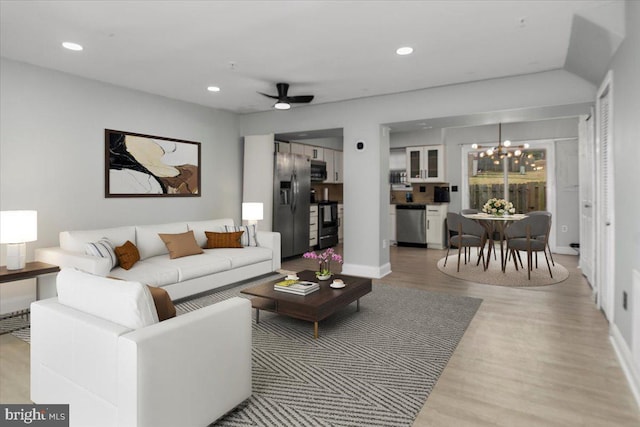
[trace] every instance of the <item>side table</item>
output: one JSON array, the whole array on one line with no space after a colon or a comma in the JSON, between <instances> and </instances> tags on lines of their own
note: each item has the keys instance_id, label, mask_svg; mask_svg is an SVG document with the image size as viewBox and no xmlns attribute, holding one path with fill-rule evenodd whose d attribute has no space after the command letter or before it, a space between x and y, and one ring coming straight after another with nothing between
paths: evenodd
<instances>
[{"instance_id":1,"label":"side table","mask_svg":"<svg viewBox=\"0 0 640 427\"><path fill-rule=\"evenodd\" d=\"M0 284L10 282L32 278L36 278L41 275L59 272L61 270L58 266L41 262L27 262L24 269L14 270L9 270L4 266L0 266ZM0 316L0 320L29 315L29 308L5 315ZM24 326L0 332L0 334L5 334L24 328ZM38 297L36 294L36 300Z\"/></svg>"}]
</instances>

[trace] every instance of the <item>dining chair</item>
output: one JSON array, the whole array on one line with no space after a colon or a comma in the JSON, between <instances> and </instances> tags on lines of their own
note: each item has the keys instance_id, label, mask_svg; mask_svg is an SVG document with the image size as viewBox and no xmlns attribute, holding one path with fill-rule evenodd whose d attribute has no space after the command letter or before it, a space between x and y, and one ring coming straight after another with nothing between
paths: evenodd
<instances>
[{"instance_id":1,"label":"dining chair","mask_svg":"<svg viewBox=\"0 0 640 427\"><path fill-rule=\"evenodd\" d=\"M495 232L494 232L491 240L493 243L493 248L494 260L497 260L497 257L495 247L495 241L500 238L499 233ZM467 209L462 209L461 212L462 215L475 214L480 213L480 210L476 209L471 208Z\"/></svg>"},{"instance_id":2,"label":"dining chair","mask_svg":"<svg viewBox=\"0 0 640 427\"><path fill-rule=\"evenodd\" d=\"M536 239L541 240L545 240L547 249L553 266L555 266L555 264L549 243L549 239L548 237L550 233L552 218L551 212L545 211L532 211L527 213L528 216L544 215L549 217L549 231L546 235L536 236ZM536 267L537 265L537 258L536 260Z\"/></svg>"},{"instance_id":3,"label":"dining chair","mask_svg":"<svg viewBox=\"0 0 640 427\"><path fill-rule=\"evenodd\" d=\"M449 252L452 247L458 248L458 256L457 271L459 272L462 247L465 248L465 265L467 261L467 255L466 248L475 247L479 248L479 254L476 266L483 260L483 270L487 270L484 255L484 249L487 239L487 231L483 226L474 221L464 217L461 215L450 211L447 215L447 226L450 236L444 264L445 268L448 258ZM451 236L451 231L455 231L457 233Z\"/></svg>"},{"instance_id":4,"label":"dining chair","mask_svg":"<svg viewBox=\"0 0 640 427\"><path fill-rule=\"evenodd\" d=\"M478 209L474 209L471 208L467 209L463 209L460 211L461 215L467 215L480 213ZM470 257L470 248L465 248L465 250L469 249L469 251L467 251ZM455 231L450 232L454 235L458 233Z\"/></svg>"},{"instance_id":5,"label":"dining chair","mask_svg":"<svg viewBox=\"0 0 640 427\"><path fill-rule=\"evenodd\" d=\"M549 230L549 225L550 217L545 215L533 215L513 223L505 229L505 235L507 248L513 260L516 271L518 272L517 251L527 251L527 264L528 278L530 281L533 265L533 253L542 252L544 253L550 276L553 278L551 267L546 252L546 248ZM542 235L546 235L546 239L542 240L535 238ZM506 270L507 258L502 267L504 272Z\"/></svg>"}]
</instances>

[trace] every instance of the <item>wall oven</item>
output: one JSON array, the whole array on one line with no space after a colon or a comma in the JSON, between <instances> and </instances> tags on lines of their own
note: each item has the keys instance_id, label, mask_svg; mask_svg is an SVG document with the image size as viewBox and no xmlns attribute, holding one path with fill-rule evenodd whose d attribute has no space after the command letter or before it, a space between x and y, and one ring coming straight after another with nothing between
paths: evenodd
<instances>
[{"instance_id":1,"label":"wall oven","mask_svg":"<svg viewBox=\"0 0 640 427\"><path fill-rule=\"evenodd\" d=\"M318 245L319 249L327 248L338 244L338 202L323 201L318 204Z\"/></svg>"}]
</instances>

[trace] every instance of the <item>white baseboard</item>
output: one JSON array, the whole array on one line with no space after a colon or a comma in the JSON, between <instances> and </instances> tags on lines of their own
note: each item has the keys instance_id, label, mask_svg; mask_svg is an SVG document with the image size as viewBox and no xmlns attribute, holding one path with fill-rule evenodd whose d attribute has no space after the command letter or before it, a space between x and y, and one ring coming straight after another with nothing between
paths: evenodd
<instances>
[{"instance_id":1,"label":"white baseboard","mask_svg":"<svg viewBox=\"0 0 640 427\"><path fill-rule=\"evenodd\" d=\"M637 404L640 408L640 376L637 369L634 365L634 359L631 351L623 337L615 324L611 322L610 327L610 339L632 392Z\"/></svg>"},{"instance_id":2,"label":"white baseboard","mask_svg":"<svg viewBox=\"0 0 640 427\"><path fill-rule=\"evenodd\" d=\"M556 246L552 252L555 254L572 255L579 255L579 251L576 249L570 247L560 246Z\"/></svg>"},{"instance_id":3,"label":"white baseboard","mask_svg":"<svg viewBox=\"0 0 640 427\"><path fill-rule=\"evenodd\" d=\"M342 273L348 275L358 276L362 277L381 278L391 273L391 267L389 262L381 266L372 266L344 263L342 267Z\"/></svg>"}]
</instances>

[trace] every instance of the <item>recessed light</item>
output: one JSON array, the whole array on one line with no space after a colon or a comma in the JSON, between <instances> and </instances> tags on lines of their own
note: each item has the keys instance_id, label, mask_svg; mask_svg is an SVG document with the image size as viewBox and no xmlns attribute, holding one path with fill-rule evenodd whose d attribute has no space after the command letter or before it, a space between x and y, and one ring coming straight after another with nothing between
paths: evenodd
<instances>
[{"instance_id":1,"label":"recessed light","mask_svg":"<svg viewBox=\"0 0 640 427\"><path fill-rule=\"evenodd\" d=\"M211 92L220 92L221 89L219 87L215 86L211 86L207 87L207 90Z\"/></svg>"},{"instance_id":2,"label":"recessed light","mask_svg":"<svg viewBox=\"0 0 640 427\"><path fill-rule=\"evenodd\" d=\"M413 49L414 48L406 46L408 47L401 47L396 50L396 53L399 55L408 55L412 53L413 53Z\"/></svg>"},{"instance_id":3,"label":"recessed light","mask_svg":"<svg viewBox=\"0 0 640 427\"><path fill-rule=\"evenodd\" d=\"M75 51L82 51L83 49L84 48L80 45L76 43L70 42L63 42L62 45L64 48Z\"/></svg>"}]
</instances>

